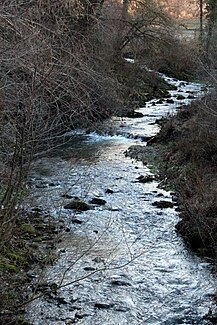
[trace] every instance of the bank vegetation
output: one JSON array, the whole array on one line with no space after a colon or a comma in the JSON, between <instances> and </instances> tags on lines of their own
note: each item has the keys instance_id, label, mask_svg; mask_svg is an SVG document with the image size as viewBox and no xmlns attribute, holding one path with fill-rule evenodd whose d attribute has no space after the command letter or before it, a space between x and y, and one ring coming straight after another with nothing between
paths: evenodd
<instances>
[{"instance_id":1,"label":"bank vegetation","mask_svg":"<svg viewBox=\"0 0 217 325\"><path fill-rule=\"evenodd\" d=\"M25 324L23 318L18 314L23 311L22 303L28 299L26 295L28 284L32 277L27 274L30 265L46 265L45 261L50 263L53 259L43 247L38 245L36 239L42 236L54 238L56 232L55 225L46 223L40 219L40 211L33 211L30 215L24 210L22 202L28 191L28 172L36 155L55 146L56 141L64 141L63 133L78 128L86 128L101 120L115 114L122 116L154 97L160 97L166 95L169 87L159 79L155 73L150 71L147 67L167 73L181 79L189 79L197 77L200 45L195 39L187 43L177 37L176 29L177 25L155 0L132 2L126 0L122 3L114 1L71 0L23 1L3 0L0 9L0 126L1 133L0 144L0 197L1 201L0 220L0 274L1 278L0 293L0 323L5 324ZM209 70L214 61L211 46L214 33L213 25L210 25L209 54ZM125 57L135 59L134 64L127 62Z\"/></svg>"}]
</instances>

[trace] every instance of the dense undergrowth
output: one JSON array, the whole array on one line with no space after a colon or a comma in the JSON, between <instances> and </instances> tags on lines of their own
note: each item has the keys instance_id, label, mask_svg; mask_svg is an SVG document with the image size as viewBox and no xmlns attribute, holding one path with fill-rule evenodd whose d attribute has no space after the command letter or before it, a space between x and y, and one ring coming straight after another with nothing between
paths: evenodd
<instances>
[{"instance_id":1,"label":"dense undergrowth","mask_svg":"<svg viewBox=\"0 0 217 325\"><path fill-rule=\"evenodd\" d=\"M174 187L177 194L180 207L180 220L176 227L177 230L193 250L202 255L214 258L215 262L217 261L217 220L216 216L217 210L217 193L216 189L217 181L217 168L216 164L217 154L216 130L217 120L216 92L213 88L213 91L202 99L197 101L186 107L181 108L178 114L164 123L161 131L156 140L157 143L163 145L164 158L160 166L160 170L162 178L167 177L167 182Z\"/></svg>"}]
</instances>

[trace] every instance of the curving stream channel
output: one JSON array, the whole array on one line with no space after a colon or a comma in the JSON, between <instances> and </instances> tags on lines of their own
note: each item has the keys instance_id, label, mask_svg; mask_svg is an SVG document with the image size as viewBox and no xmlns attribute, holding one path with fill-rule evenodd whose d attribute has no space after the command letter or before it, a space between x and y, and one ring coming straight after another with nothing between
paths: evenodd
<instances>
[{"instance_id":1,"label":"curving stream channel","mask_svg":"<svg viewBox=\"0 0 217 325\"><path fill-rule=\"evenodd\" d=\"M142 175L152 175L150 167L125 156L125 151L132 145L139 144L146 145L141 140L156 134L159 128L155 121L168 113L173 114L178 107L202 95L202 85L193 83L185 83L165 77L167 81L177 86L171 93L174 103L168 103L166 99L162 102L152 100L139 110L144 116L136 119L124 118L114 118L108 122L115 128L116 132L114 136L78 133L70 138L66 145L53 151L52 154L35 162L31 176L34 189L34 205L42 206L52 218L56 218L60 225L64 223L67 229L57 246L58 257L53 266L47 266L43 279L50 283L49 289L45 295L31 303L28 308L28 318L35 325L55 324L59 325L66 324L108 325L141 324L167 325L178 324L212 324L203 318L211 306L211 297L216 287L216 280L212 274L210 264L190 252L175 232L174 227L178 219L178 214L174 208L160 209L151 204L156 201L164 200L173 202L171 192L160 189L156 180L145 183L138 182L137 178ZM89 210L81 212L64 208L76 196L91 205ZM105 201L96 200L89 203L94 197ZM178 94L183 96L181 100L176 99Z\"/></svg>"}]
</instances>

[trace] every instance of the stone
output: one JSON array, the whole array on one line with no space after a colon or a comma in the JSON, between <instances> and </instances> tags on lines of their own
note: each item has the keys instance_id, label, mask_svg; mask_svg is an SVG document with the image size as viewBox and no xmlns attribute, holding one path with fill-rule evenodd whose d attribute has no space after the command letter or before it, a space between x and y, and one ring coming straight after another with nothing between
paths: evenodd
<instances>
[{"instance_id":1,"label":"stone","mask_svg":"<svg viewBox=\"0 0 217 325\"><path fill-rule=\"evenodd\" d=\"M68 304L68 303L64 297L56 297L55 300L56 300L58 304L64 304L64 305Z\"/></svg>"},{"instance_id":2,"label":"stone","mask_svg":"<svg viewBox=\"0 0 217 325\"><path fill-rule=\"evenodd\" d=\"M76 224L82 224L83 222L83 221L74 217L71 219L71 223Z\"/></svg>"},{"instance_id":3,"label":"stone","mask_svg":"<svg viewBox=\"0 0 217 325\"><path fill-rule=\"evenodd\" d=\"M60 185L60 183L58 182L53 182L49 183L50 188L51 187L55 187Z\"/></svg>"},{"instance_id":4,"label":"stone","mask_svg":"<svg viewBox=\"0 0 217 325\"><path fill-rule=\"evenodd\" d=\"M162 209L169 208L173 208L174 206L174 204L172 202L168 201L156 201L152 203L152 205L158 208Z\"/></svg>"},{"instance_id":5,"label":"stone","mask_svg":"<svg viewBox=\"0 0 217 325\"><path fill-rule=\"evenodd\" d=\"M176 98L177 100L181 100L185 99L185 96L184 96L180 94L179 95L178 94Z\"/></svg>"},{"instance_id":6,"label":"stone","mask_svg":"<svg viewBox=\"0 0 217 325\"><path fill-rule=\"evenodd\" d=\"M126 117L131 118L141 118L145 115L143 113L135 111L131 111L127 113L126 116Z\"/></svg>"},{"instance_id":7,"label":"stone","mask_svg":"<svg viewBox=\"0 0 217 325\"><path fill-rule=\"evenodd\" d=\"M173 104L174 102L174 100L172 99L168 99L165 101L169 104Z\"/></svg>"},{"instance_id":8,"label":"stone","mask_svg":"<svg viewBox=\"0 0 217 325\"><path fill-rule=\"evenodd\" d=\"M90 210L90 206L86 203L80 200L79 200L76 199L72 201L68 203L64 206L64 209L73 209L79 211L85 211Z\"/></svg>"},{"instance_id":9,"label":"stone","mask_svg":"<svg viewBox=\"0 0 217 325\"><path fill-rule=\"evenodd\" d=\"M146 183L151 182L155 180L155 177L151 175L144 175L146 176L142 175L137 178L137 182L142 183Z\"/></svg>"},{"instance_id":10,"label":"stone","mask_svg":"<svg viewBox=\"0 0 217 325\"><path fill-rule=\"evenodd\" d=\"M96 270L96 268L89 266L84 267L84 270L87 271L92 272Z\"/></svg>"},{"instance_id":11,"label":"stone","mask_svg":"<svg viewBox=\"0 0 217 325\"><path fill-rule=\"evenodd\" d=\"M119 306L115 307L115 310L119 312L126 312L130 310L130 308L126 306Z\"/></svg>"},{"instance_id":12,"label":"stone","mask_svg":"<svg viewBox=\"0 0 217 325\"><path fill-rule=\"evenodd\" d=\"M189 99L193 99L197 98L193 95L188 95L187 99L188 98Z\"/></svg>"},{"instance_id":13,"label":"stone","mask_svg":"<svg viewBox=\"0 0 217 325\"><path fill-rule=\"evenodd\" d=\"M105 193L109 194L113 194L115 192L113 190L108 188L109 189L106 189Z\"/></svg>"},{"instance_id":14,"label":"stone","mask_svg":"<svg viewBox=\"0 0 217 325\"><path fill-rule=\"evenodd\" d=\"M164 100L163 102L163 99L158 100L156 103L159 104L163 104Z\"/></svg>"},{"instance_id":15,"label":"stone","mask_svg":"<svg viewBox=\"0 0 217 325\"><path fill-rule=\"evenodd\" d=\"M94 307L100 309L108 309L112 307L112 305L107 303L95 303Z\"/></svg>"},{"instance_id":16,"label":"stone","mask_svg":"<svg viewBox=\"0 0 217 325\"><path fill-rule=\"evenodd\" d=\"M112 280L111 283L112 285L119 286L132 286L132 284L128 281L118 279L116 280Z\"/></svg>"},{"instance_id":17,"label":"stone","mask_svg":"<svg viewBox=\"0 0 217 325\"><path fill-rule=\"evenodd\" d=\"M107 202L103 199L95 197L96 198L92 198L89 202L89 203L94 204L101 205L105 205Z\"/></svg>"},{"instance_id":18,"label":"stone","mask_svg":"<svg viewBox=\"0 0 217 325\"><path fill-rule=\"evenodd\" d=\"M75 315L76 318L81 319L85 318L86 317L90 316L90 314L86 313L78 313L78 311Z\"/></svg>"}]
</instances>

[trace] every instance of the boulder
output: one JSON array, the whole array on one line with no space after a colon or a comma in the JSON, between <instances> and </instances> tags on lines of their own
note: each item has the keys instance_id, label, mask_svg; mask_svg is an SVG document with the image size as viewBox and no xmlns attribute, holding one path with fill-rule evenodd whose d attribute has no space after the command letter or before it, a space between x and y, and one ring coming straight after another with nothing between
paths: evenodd
<instances>
[{"instance_id":1,"label":"boulder","mask_svg":"<svg viewBox=\"0 0 217 325\"><path fill-rule=\"evenodd\" d=\"M168 99L165 101L169 104L173 104L174 102L174 100L172 99Z\"/></svg>"},{"instance_id":2,"label":"boulder","mask_svg":"<svg viewBox=\"0 0 217 325\"><path fill-rule=\"evenodd\" d=\"M111 283L112 285L117 286L132 286L132 285L129 281L117 279L116 280L112 280Z\"/></svg>"},{"instance_id":3,"label":"boulder","mask_svg":"<svg viewBox=\"0 0 217 325\"><path fill-rule=\"evenodd\" d=\"M172 202L168 201L164 201L160 200L162 201L156 201L151 204L156 207L161 209L168 208L173 208L174 204Z\"/></svg>"},{"instance_id":4,"label":"boulder","mask_svg":"<svg viewBox=\"0 0 217 325\"><path fill-rule=\"evenodd\" d=\"M155 177L151 175L144 175L146 176L142 175L137 178L137 182L142 183L146 183L151 182L155 180Z\"/></svg>"},{"instance_id":5,"label":"boulder","mask_svg":"<svg viewBox=\"0 0 217 325\"><path fill-rule=\"evenodd\" d=\"M99 205L105 205L107 202L103 199L96 197L94 198L92 198L89 202L89 203Z\"/></svg>"},{"instance_id":6,"label":"boulder","mask_svg":"<svg viewBox=\"0 0 217 325\"><path fill-rule=\"evenodd\" d=\"M94 307L100 309L108 309L112 307L112 304L104 303L97 302L99 303L95 303Z\"/></svg>"},{"instance_id":7,"label":"boulder","mask_svg":"<svg viewBox=\"0 0 217 325\"><path fill-rule=\"evenodd\" d=\"M80 200L79 200L76 199L72 201L68 203L64 206L64 209L73 209L79 211L85 211L90 210L90 206L86 203Z\"/></svg>"}]
</instances>

